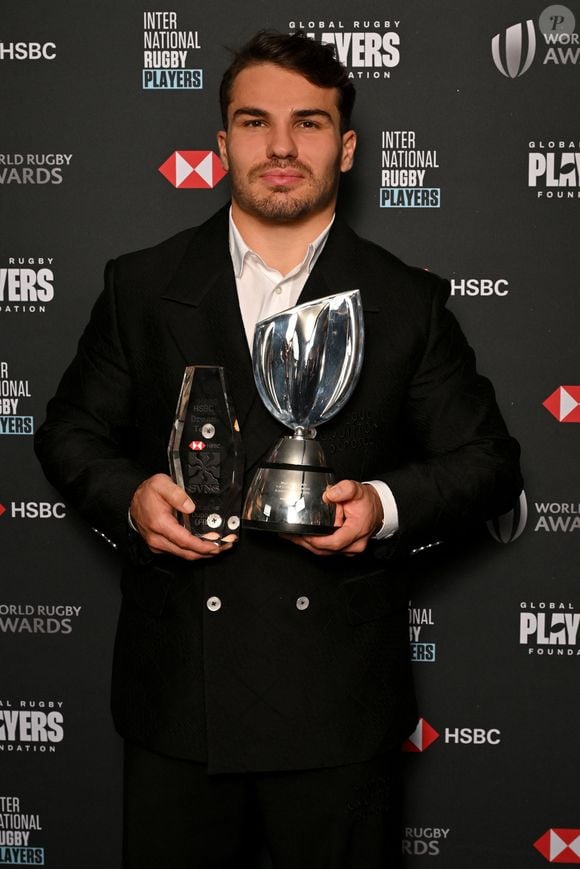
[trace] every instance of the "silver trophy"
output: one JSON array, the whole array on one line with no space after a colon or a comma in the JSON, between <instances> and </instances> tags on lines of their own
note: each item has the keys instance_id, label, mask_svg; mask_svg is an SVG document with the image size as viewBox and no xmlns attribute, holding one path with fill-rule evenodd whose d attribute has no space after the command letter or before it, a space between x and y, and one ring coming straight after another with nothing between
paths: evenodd
<instances>
[{"instance_id":1,"label":"silver trophy","mask_svg":"<svg viewBox=\"0 0 580 869\"><path fill-rule=\"evenodd\" d=\"M277 420L293 430L293 434L281 438L261 463L249 488L242 513L244 527L296 534L330 534L334 529L335 505L323 502L323 493L335 480L320 443L315 440L317 427L337 414L348 400L358 380L363 361L364 324L360 291L353 290L296 306L259 322L256 327L253 348L253 368L257 389L266 407Z\"/></svg>"}]
</instances>

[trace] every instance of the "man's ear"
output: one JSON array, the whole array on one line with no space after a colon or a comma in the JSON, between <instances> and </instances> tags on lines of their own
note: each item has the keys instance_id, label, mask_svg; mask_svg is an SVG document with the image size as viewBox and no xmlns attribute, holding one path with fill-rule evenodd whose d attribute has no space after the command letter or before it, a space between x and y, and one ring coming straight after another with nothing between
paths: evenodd
<instances>
[{"instance_id":1,"label":"man's ear","mask_svg":"<svg viewBox=\"0 0 580 869\"><path fill-rule=\"evenodd\" d=\"M217 132L217 142L219 153L220 159L223 167L226 172L230 170L229 169L227 154L227 135L226 131L222 130Z\"/></svg>"},{"instance_id":2,"label":"man's ear","mask_svg":"<svg viewBox=\"0 0 580 869\"><path fill-rule=\"evenodd\" d=\"M340 168L342 172L347 172L352 168L354 161L354 157L357 141L357 137L354 130L350 130L342 135L342 155Z\"/></svg>"}]
</instances>

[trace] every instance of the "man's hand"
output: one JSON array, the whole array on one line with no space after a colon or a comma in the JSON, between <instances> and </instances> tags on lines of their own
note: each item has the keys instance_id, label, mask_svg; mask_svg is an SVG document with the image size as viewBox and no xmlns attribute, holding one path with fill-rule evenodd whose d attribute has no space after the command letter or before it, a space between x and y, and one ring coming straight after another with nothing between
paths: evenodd
<instances>
[{"instance_id":1,"label":"man's hand","mask_svg":"<svg viewBox=\"0 0 580 869\"><path fill-rule=\"evenodd\" d=\"M383 508L378 494L372 486L351 480L343 480L328 488L323 496L325 501L336 503L336 520L337 529L333 534L325 536L311 536L283 535L288 539L318 555L332 555L338 553L353 555L361 553L366 549L369 540L381 527L383 520Z\"/></svg>"},{"instance_id":2,"label":"man's hand","mask_svg":"<svg viewBox=\"0 0 580 869\"><path fill-rule=\"evenodd\" d=\"M195 506L184 490L174 483L168 475L156 474L143 482L134 493L130 507L131 519L153 553L167 553L189 560L195 560L212 557L227 549L231 548L236 539L235 535L230 535L221 542L218 534L212 534L203 539L192 534L179 524L174 514L174 510L189 514L195 510Z\"/></svg>"}]
</instances>

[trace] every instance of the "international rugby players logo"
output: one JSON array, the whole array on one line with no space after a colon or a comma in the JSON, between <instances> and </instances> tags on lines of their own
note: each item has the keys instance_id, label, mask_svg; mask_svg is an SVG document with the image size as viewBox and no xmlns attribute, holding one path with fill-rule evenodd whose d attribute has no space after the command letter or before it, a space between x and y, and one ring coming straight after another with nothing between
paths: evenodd
<instances>
[{"instance_id":1,"label":"international rugby players logo","mask_svg":"<svg viewBox=\"0 0 580 869\"><path fill-rule=\"evenodd\" d=\"M524 24L518 23L507 28L503 33L499 33L494 36L491 43L493 59L496 67L502 75L513 79L522 75L529 69L534 59L536 48L536 39L533 21L529 18Z\"/></svg>"}]
</instances>

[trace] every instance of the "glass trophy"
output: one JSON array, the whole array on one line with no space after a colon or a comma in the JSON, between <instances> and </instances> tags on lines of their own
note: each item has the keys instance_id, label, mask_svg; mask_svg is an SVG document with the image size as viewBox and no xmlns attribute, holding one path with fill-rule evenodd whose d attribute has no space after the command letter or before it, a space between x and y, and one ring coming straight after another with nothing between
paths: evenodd
<instances>
[{"instance_id":1,"label":"glass trophy","mask_svg":"<svg viewBox=\"0 0 580 869\"><path fill-rule=\"evenodd\" d=\"M192 365L186 367L168 447L169 468L173 480L187 492L197 508L192 514L177 513L178 520L193 534L211 539L232 539L239 535L244 464L242 443L237 419L228 390L223 366Z\"/></svg>"}]
</instances>

